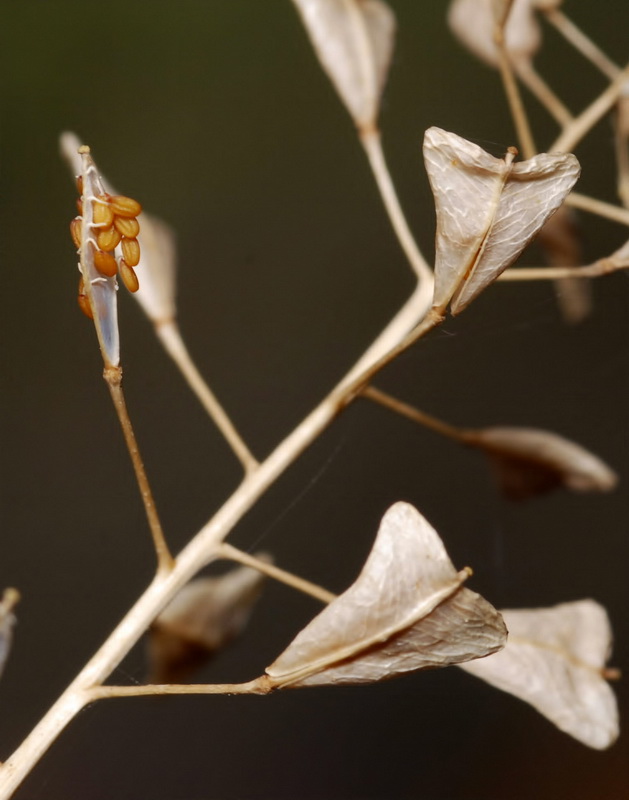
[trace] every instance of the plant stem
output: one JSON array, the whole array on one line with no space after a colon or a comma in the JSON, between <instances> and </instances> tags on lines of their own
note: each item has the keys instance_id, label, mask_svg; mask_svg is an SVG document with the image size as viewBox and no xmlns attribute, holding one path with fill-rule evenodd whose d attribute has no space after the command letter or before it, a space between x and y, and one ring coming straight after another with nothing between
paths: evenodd
<instances>
[{"instance_id":1,"label":"plant stem","mask_svg":"<svg viewBox=\"0 0 629 800\"><path fill-rule=\"evenodd\" d=\"M264 675L249 682L233 684L156 684L125 686L108 685L96 687L88 692L88 702L104 699L126 697L179 695L222 694L234 695L239 694L267 694L274 688Z\"/></svg>"},{"instance_id":2,"label":"plant stem","mask_svg":"<svg viewBox=\"0 0 629 800\"><path fill-rule=\"evenodd\" d=\"M367 386L361 391L362 396L407 418L451 439L460 442L466 441L464 432L459 429L420 410L372 386Z\"/></svg>"},{"instance_id":3,"label":"plant stem","mask_svg":"<svg viewBox=\"0 0 629 800\"><path fill-rule=\"evenodd\" d=\"M612 81L621 70L576 24L557 8L550 8L543 12L550 23L586 58Z\"/></svg>"},{"instance_id":4,"label":"plant stem","mask_svg":"<svg viewBox=\"0 0 629 800\"><path fill-rule=\"evenodd\" d=\"M505 4L505 12L502 18L496 21L494 32L494 41L498 52L500 72L505 92L521 149L524 158L529 159L537 153L531 129L516 80L505 40L505 29L512 3Z\"/></svg>"},{"instance_id":5,"label":"plant stem","mask_svg":"<svg viewBox=\"0 0 629 800\"><path fill-rule=\"evenodd\" d=\"M500 280L511 281L525 281L570 278L591 278L606 275L619 270L629 268L629 258L622 259L611 256L600 259L590 265L571 267L546 267L516 268L507 270L500 276Z\"/></svg>"},{"instance_id":6,"label":"plant stem","mask_svg":"<svg viewBox=\"0 0 629 800\"><path fill-rule=\"evenodd\" d=\"M335 595L322 587L274 565L263 561L242 551L227 543L223 543L218 550L218 556L227 558L254 569L286 585L325 603L331 602Z\"/></svg>"},{"instance_id":7,"label":"plant stem","mask_svg":"<svg viewBox=\"0 0 629 800\"><path fill-rule=\"evenodd\" d=\"M537 72L530 61L523 59L519 59L514 65L519 78L562 128L570 124L574 117L564 104Z\"/></svg>"},{"instance_id":8,"label":"plant stem","mask_svg":"<svg viewBox=\"0 0 629 800\"><path fill-rule=\"evenodd\" d=\"M164 347L180 370L189 386L212 419L242 465L246 475L254 470L259 464L240 435L229 417L205 381L192 360L175 321L167 320L156 325L155 330Z\"/></svg>"},{"instance_id":9,"label":"plant stem","mask_svg":"<svg viewBox=\"0 0 629 800\"><path fill-rule=\"evenodd\" d=\"M550 147L547 152L571 152L581 140L599 120L615 104L623 90L626 82L629 77L629 65L627 65L598 97L578 116L564 130Z\"/></svg>"},{"instance_id":10,"label":"plant stem","mask_svg":"<svg viewBox=\"0 0 629 800\"><path fill-rule=\"evenodd\" d=\"M404 305L345 377L319 404L238 487L213 517L193 538L177 557L171 570L158 572L152 582L104 643L22 743L0 768L0 800L8 800L41 757L76 714L89 702L96 687L102 684L138 640L158 614L194 574L219 555L221 542L251 507L285 470L318 436L332 421L347 403L346 396L351 387L379 361L389 362L387 355L395 343L414 331L426 313L428 302L424 285L418 285Z\"/></svg>"},{"instance_id":11,"label":"plant stem","mask_svg":"<svg viewBox=\"0 0 629 800\"><path fill-rule=\"evenodd\" d=\"M624 225L629 226L629 210L576 192L571 192L566 198L564 202L571 207L601 216Z\"/></svg>"},{"instance_id":12,"label":"plant stem","mask_svg":"<svg viewBox=\"0 0 629 800\"><path fill-rule=\"evenodd\" d=\"M360 132L360 140L365 150L384 205L399 242L408 260L418 279L432 285L432 271L421 253L411 232L401 207L383 152L380 133L376 128L369 128Z\"/></svg>"},{"instance_id":13,"label":"plant stem","mask_svg":"<svg viewBox=\"0 0 629 800\"><path fill-rule=\"evenodd\" d=\"M104 369L104 377L109 389L125 440L132 463L152 536L158 563L158 571L168 571L172 569L174 562L166 541L156 508L148 479L139 450L130 418L128 414L121 384L122 378L122 371L120 367L109 366Z\"/></svg>"}]
</instances>

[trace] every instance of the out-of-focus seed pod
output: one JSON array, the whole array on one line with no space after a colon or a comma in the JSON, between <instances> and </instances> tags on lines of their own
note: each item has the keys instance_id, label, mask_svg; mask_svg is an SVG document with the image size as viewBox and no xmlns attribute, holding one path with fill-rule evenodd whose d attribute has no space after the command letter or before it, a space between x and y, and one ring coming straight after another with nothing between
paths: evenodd
<instances>
[{"instance_id":1,"label":"out-of-focus seed pod","mask_svg":"<svg viewBox=\"0 0 629 800\"><path fill-rule=\"evenodd\" d=\"M110 196L109 201L110 205L115 215L122 217L133 218L138 216L142 210L141 204L137 201L128 197L119 195L117 196Z\"/></svg>"},{"instance_id":2,"label":"out-of-focus seed pod","mask_svg":"<svg viewBox=\"0 0 629 800\"><path fill-rule=\"evenodd\" d=\"M71 221L70 226L70 230L73 241L77 249L80 249L82 241L81 235L82 225L82 221L81 217L76 217Z\"/></svg>"},{"instance_id":3,"label":"out-of-focus seed pod","mask_svg":"<svg viewBox=\"0 0 629 800\"><path fill-rule=\"evenodd\" d=\"M116 246L120 243L121 235L115 228L111 227L99 231L96 238L98 246L100 250L109 251L114 250Z\"/></svg>"},{"instance_id":4,"label":"out-of-focus seed pod","mask_svg":"<svg viewBox=\"0 0 629 800\"><path fill-rule=\"evenodd\" d=\"M77 302L81 310L89 319L93 319L93 315L91 305L88 297L85 293L84 281L81 276L79 283Z\"/></svg>"},{"instance_id":5,"label":"out-of-focus seed pod","mask_svg":"<svg viewBox=\"0 0 629 800\"><path fill-rule=\"evenodd\" d=\"M123 237L121 244L123 257L127 265L131 267L137 266L140 260L140 246L137 239Z\"/></svg>"},{"instance_id":6,"label":"out-of-focus seed pod","mask_svg":"<svg viewBox=\"0 0 629 800\"><path fill-rule=\"evenodd\" d=\"M129 266L124 260L120 260L119 271L120 277L126 288L133 293L139 289L139 281L133 267Z\"/></svg>"},{"instance_id":7,"label":"out-of-focus seed pod","mask_svg":"<svg viewBox=\"0 0 629 800\"><path fill-rule=\"evenodd\" d=\"M94 264L97 270L102 274L109 277L113 277L117 274L118 268L117 262L112 253L101 250L96 250L94 253Z\"/></svg>"},{"instance_id":8,"label":"out-of-focus seed pod","mask_svg":"<svg viewBox=\"0 0 629 800\"><path fill-rule=\"evenodd\" d=\"M94 201L93 216L93 223L103 228L108 228L112 226L114 218L114 213L109 204L107 197L101 195Z\"/></svg>"},{"instance_id":9,"label":"out-of-focus seed pod","mask_svg":"<svg viewBox=\"0 0 629 800\"><path fill-rule=\"evenodd\" d=\"M130 238L136 238L140 229L139 223L136 218L131 218L116 216L115 215L113 225L123 236Z\"/></svg>"}]
</instances>

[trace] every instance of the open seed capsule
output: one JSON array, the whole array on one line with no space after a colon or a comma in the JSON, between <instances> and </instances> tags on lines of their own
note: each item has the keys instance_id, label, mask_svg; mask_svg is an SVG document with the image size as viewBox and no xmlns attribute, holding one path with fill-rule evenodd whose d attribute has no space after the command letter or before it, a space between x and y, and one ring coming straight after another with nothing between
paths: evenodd
<instances>
[{"instance_id":1,"label":"open seed capsule","mask_svg":"<svg viewBox=\"0 0 629 800\"><path fill-rule=\"evenodd\" d=\"M117 195L119 196L110 196L109 201L110 205L114 213L118 216L130 218L138 216L142 210L141 204L137 201L128 197Z\"/></svg>"},{"instance_id":2,"label":"open seed capsule","mask_svg":"<svg viewBox=\"0 0 629 800\"><path fill-rule=\"evenodd\" d=\"M112 253L101 250L96 250L94 253L94 264L97 270L102 274L109 277L113 277L117 274L118 268L117 262Z\"/></svg>"},{"instance_id":3,"label":"open seed capsule","mask_svg":"<svg viewBox=\"0 0 629 800\"><path fill-rule=\"evenodd\" d=\"M70 226L70 230L73 241L77 249L80 249L82 240L81 234L82 232L82 217L76 217L71 221Z\"/></svg>"},{"instance_id":4,"label":"open seed capsule","mask_svg":"<svg viewBox=\"0 0 629 800\"><path fill-rule=\"evenodd\" d=\"M124 260L121 260L119 266L119 271L120 277L126 288L131 292L136 292L139 288L139 281L133 267L129 266Z\"/></svg>"},{"instance_id":5,"label":"open seed capsule","mask_svg":"<svg viewBox=\"0 0 629 800\"><path fill-rule=\"evenodd\" d=\"M113 223L115 228L124 236L130 238L136 238L140 229L139 223L136 218L128 218L115 215Z\"/></svg>"},{"instance_id":6,"label":"open seed capsule","mask_svg":"<svg viewBox=\"0 0 629 800\"><path fill-rule=\"evenodd\" d=\"M99 231L96 238L98 246L100 250L109 251L114 250L116 246L120 243L121 235L115 228L111 227Z\"/></svg>"},{"instance_id":7,"label":"open seed capsule","mask_svg":"<svg viewBox=\"0 0 629 800\"><path fill-rule=\"evenodd\" d=\"M126 263L129 267L137 266L140 260L140 246L137 239L123 237L121 244L123 256Z\"/></svg>"}]
</instances>

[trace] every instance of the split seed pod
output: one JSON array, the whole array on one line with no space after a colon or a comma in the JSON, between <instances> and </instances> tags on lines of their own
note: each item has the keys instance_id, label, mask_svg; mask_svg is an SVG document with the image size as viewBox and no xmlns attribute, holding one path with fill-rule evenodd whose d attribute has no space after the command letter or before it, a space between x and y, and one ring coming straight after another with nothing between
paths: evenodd
<instances>
[{"instance_id":1,"label":"split seed pod","mask_svg":"<svg viewBox=\"0 0 629 800\"><path fill-rule=\"evenodd\" d=\"M456 571L437 533L413 506L399 501L384 516L373 548L358 579L349 589L330 603L293 641L266 671L271 688L296 687L331 684L356 684L382 680L413 671L458 663L495 652L504 646L507 633L500 614L479 595L461 586L470 574L470 570Z\"/></svg>"},{"instance_id":2,"label":"split seed pod","mask_svg":"<svg viewBox=\"0 0 629 800\"><path fill-rule=\"evenodd\" d=\"M427 130L424 139L424 159L435 201L437 220L434 307L444 310L450 302L452 315L459 313L488 285L513 263L551 215L557 210L579 177L580 165L572 154L541 154L523 162L514 163L514 153L510 151L504 159L496 159L476 145L452 133L433 127Z\"/></svg>"},{"instance_id":3,"label":"split seed pod","mask_svg":"<svg viewBox=\"0 0 629 800\"><path fill-rule=\"evenodd\" d=\"M605 678L617 677L616 671L604 669L611 647L611 628L604 608L591 599L557 605L550 608L507 610L501 611L509 630L509 641L503 651L488 658L462 665L466 671L530 704L562 730L593 749L606 749L616 740L619 730L616 699Z\"/></svg>"}]
</instances>

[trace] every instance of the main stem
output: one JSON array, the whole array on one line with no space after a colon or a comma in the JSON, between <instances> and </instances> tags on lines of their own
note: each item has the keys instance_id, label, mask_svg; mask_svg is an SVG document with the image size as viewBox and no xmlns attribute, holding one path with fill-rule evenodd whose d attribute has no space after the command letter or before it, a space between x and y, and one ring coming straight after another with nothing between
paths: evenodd
<instances>
[{"instance_id":1,"label":"main stem","mask_svg":"<svg viewBox=\"0 0 629 800\"><path fill-rule=\"evenodd\" d=\"M374 365L388 363L386 355L418 325L427 310L425 285L419 284L412 295L372 345L334 389L276 448L259 467L250 473L214 516L177 556L171 570L158 572L149 586L104 643L23 742L0 768L0 800L8 800L68 723L95 696L94 689L103 683L139 639L150 624L177 592L205 565L219 556L221 543L235 525L284 471L319 435L332 421L346 404L346 395L361 382L361 375L373 372Z\"/></svg>"}]
</instances>

